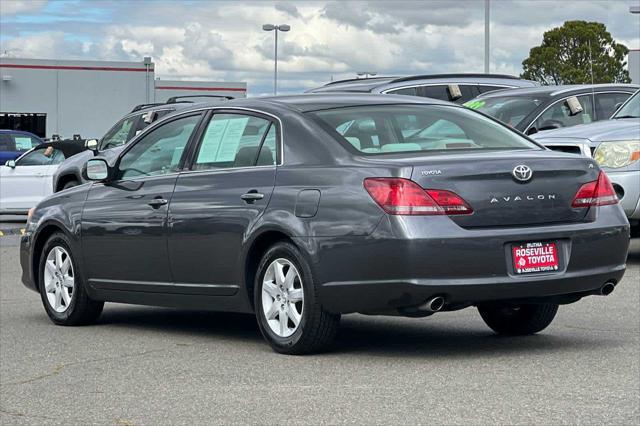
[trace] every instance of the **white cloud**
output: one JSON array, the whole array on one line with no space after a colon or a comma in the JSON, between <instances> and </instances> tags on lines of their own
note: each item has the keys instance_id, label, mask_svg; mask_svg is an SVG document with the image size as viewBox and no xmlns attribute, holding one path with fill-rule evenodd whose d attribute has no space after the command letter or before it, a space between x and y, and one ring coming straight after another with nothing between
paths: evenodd
<instances>
[{"instance_id":1,"label":"white cloud","mask_svg":"<svg viewBox=\"0 0 640 426\"><path fill-rule=\"evenodd\" d=\"M9 16L3 12L0 42L2 50L12 49L13 56L126 60L141 61L143 56L152 56L159 77L210 80L248 81L251 94L269 92L272 82L274 33L260 30L263 23L291 24L291 32L280 34L279 55L280 87L289 92L301 91L336 78L353 77L357 71L375 71L380 74L395 75L414 73L478 72L483 70L483 1L330 1L280 2L262 1L226 2L193 2L188 7L174 2L87 2L83 7L87 17L63 8L57 15L46 8L38 16L38 9L32 7ZM640 47L640 16L628 14L628 6L634 1L565 1L562 7L551 1L492 0L491 38L492 72L518 74L530 48L541 42L543 32L572 18L603 22L616 39L633 48ZM46 26L33 23L43 17L51 21Z\"/></svg>"},{"instance_id":2,"label":"white cloud","mask_svg":"<svg viewBox=\"0 0 640 426\"><path fill-rule=\"evenodd\" d=\"M21 13L34 12L39 11L47 2L47 0L0 0L0 15L13 15Z\"/></svg>"}]
</instances>

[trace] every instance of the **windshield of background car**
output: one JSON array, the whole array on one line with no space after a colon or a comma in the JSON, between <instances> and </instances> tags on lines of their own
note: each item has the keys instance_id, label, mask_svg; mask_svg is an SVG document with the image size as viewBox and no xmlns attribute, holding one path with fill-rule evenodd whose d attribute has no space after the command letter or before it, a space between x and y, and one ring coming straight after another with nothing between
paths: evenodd
<instances>
[{"instance_id":1,"label":"windshield of background car","mask_svg":"<svg viewBox=\"0 0 640 426\"><path fill-rule=\"evenodd\" d=\"M640 118L640 90L631 97L627 103L622 106L622 107L612 118L616 119L625 118Z\"/></svg>"},{"instance_id":2,"label":"windshield of background car","mask_svg":"<svg viewBox=\"0 0 640 426\"><path fill-rule=\"evenodd\" d=\"M513 127L515 127L527 116L546 100L542 97L538 96L533 97L517 96L504 96L500 97L481 98L469 101L463 105L469 108L480 111L493 117Z\"/></svg>"},{"instance_id":3,"label":"windshield of background car","mask_svg":"<svg viewBox=\"0 0 640 426\"><path fill-rule=\"evenodd\" d=\"M377 105L340 108L311 113L338 139L348 143L359 151L366 154L381 154L397 152L475 150L539 149L539 147L523 137L488 118L467 109L441 105Z\"/></svg>"}]
</instances>

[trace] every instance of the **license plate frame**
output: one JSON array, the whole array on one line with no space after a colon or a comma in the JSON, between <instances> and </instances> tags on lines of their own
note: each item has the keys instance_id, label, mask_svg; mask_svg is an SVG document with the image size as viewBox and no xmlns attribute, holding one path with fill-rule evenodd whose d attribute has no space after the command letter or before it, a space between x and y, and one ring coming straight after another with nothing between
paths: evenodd
<instances>
[{"instance_id":1,"label":"license plate frame","mask_svg":"<svg viewBox=\"0 0 640 426\"><path fill-rule=\"evenodd\" d=\"M560 271L560 256L558 248L559 245L557 241L535 241L531 242L525 242L512 244L511 249L511 262L515 275L526 275L542 273L555 273Z\"/></svg>"}]
</instances>

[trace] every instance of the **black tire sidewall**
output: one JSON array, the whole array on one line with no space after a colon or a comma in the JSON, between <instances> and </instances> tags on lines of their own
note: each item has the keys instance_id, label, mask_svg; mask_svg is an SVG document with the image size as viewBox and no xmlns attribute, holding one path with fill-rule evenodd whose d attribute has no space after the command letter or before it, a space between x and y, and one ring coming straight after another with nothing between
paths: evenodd
<instances>
[{"instance_id":1,"label":"black tire sidewall","mask_svg":"<svg viewBox=\"0 0 640 426\"><path fill-rule=\"evenodd\" d=\"M274 245L266 252L259 264L256 275L256 280L254 284L254 303L257 320L261 333L270 344L277 350L287 351L298 344L302 338L309 321L311 311L316 307L316 297L312 273L307 262L296 247L292 243L282 242ZM304 294L302 318L298 327L292 335L287 337L281 337L274 333L269 326L265 317L262 304L262 286L263 278L269 265L278 258L284 258L291 262L295 267L300 275L301 282Z\"/></svg>"},{"instance_id":2,"label":"black tire sidewall","mask_svg":"<svg viewBox=\"0 0 640 426\"><path fill-rule=\"evenodd\" d=\"M67 182L63 185L62 190L65 190L79 185L79 182L75 180L70 180L72 181Z\"/></svg>"}]
</instances>

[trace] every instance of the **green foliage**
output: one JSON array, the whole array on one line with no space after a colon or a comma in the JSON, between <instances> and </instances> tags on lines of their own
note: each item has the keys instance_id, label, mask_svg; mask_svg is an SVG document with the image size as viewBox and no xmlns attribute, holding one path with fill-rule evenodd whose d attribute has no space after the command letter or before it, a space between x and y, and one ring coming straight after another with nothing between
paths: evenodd
<instances>
[{"instance_id":1,"label":"green foliage","mask_svg":"<svg viewBox=\"0 0 640 426\"><path fill-rule=\"evenodd\" d=\"M522 78L538 81L543 85L557 84L580 84L591 83L591 76L590 53L591 53L594 83L623 83L630 82L629 73L625 68L628 51L627 47L614 41L604 24L596 22L576 21L567 21L560 27L554 28L544 33L542 45L531 48L528 58L523 61L523 69Z\"/></svg>"}]
</instances>

